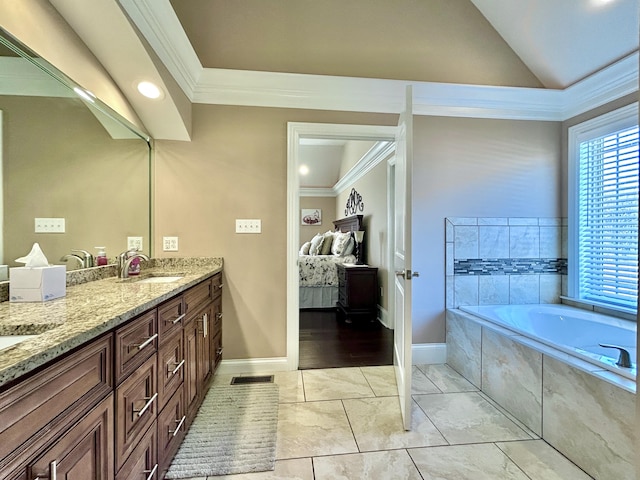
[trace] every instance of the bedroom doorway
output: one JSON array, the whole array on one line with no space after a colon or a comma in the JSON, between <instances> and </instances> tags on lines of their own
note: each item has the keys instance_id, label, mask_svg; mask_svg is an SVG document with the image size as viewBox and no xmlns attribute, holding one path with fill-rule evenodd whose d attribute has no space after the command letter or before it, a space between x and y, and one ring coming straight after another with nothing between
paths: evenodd
<instances>
[{"instance_id":1,"label":"bedroom doorway","mask_svg":"<svg viewBox=\"0 0 640 480\"><path fill-rule=\"evenodd\" d=\"M298 254L305 235L301 220L301 209L310 206L301 201L301 195L309 194L299 180L299 159L304 156L310 145L325 145L333 149L348 142L369 145L365 149L372 150L371 145L377 145L379 155L386 148L383 167L387 172L394 167L389 160L393 155L396 127L329 124L296 124L289 124L288 181L288 255L287 296L288 300L287 315L287 358L291 369L326 368L341 366L358 366L392 364L393 352L393 331L376 321L371 325L353 325L337 322L335 308L327 308L300 308L301 296L305 307L311 306L300 292L299 287ZM320 218L322 223L317 230L323 233L333 229L332 221L341 218L343 209L335 204L336 190L331 191L334 184L325 180L323 195L334 197L334 206L322 209ZM372 242L378 249L382 243L388 249L386 233L389 218L377 218L382 228L376 228L377 236ZM390 251L375 252L384 258L380 265L380 276L385 276L384 286L386 290L388 282ZM346 176L345 180L336 187L344 189L354 182L353 171L358 172L349 164L341 173L339 180ZM392 309L382 309L385 325L393 325ZM383 195L386 209L385 216L394 211L389 205L388 195ZM389 189L387 178L383 190ZM350 177L344 173L352 173Z\"/></svg>"}]
</instances>

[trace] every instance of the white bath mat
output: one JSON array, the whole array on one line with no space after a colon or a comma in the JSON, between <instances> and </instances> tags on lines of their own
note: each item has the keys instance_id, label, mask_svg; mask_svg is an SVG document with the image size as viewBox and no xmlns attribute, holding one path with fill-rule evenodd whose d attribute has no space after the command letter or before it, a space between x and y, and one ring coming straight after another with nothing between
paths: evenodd
<instances>
[{"instance_id":1,"label":"white bath mat","mask_svg":"<svg viewBox=\"0 0 640 480\"><path fill-rule=\"evenodd\" d=\"M212 387L207 394L195 418L166 475L166 479L179 479L274 470L275 462L277 426L278 420L278 385L260 383L241 385L222 385Z\"/></svg>"}]
</instances>

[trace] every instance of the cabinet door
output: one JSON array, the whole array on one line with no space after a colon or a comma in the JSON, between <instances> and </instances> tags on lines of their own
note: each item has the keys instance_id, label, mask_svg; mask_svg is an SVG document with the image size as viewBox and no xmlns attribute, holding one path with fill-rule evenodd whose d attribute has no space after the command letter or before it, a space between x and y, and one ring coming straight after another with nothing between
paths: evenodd
<instances>
[{"instance_id":1,"label":"cabinet door","mask_svg":"<svg viewBox=\"0 0 640 480\"><path fill-rule=\"evenodd\" d=\"M197 365L198 361L197 351L198 335L199 329L194 317L185 325L184 334L185 356L185 376L184 383L185 403L187 411L187 423L190 424L194 417L197 410L198 388L197 389L198 379Z\"/></svg>"},{"instance_id":2,"label":"cabinet door","mask_svg":"<svg viewBox=\"0 0 640 480\"><path fill-rule=\"evenodd\" d=\"M212 302L212 313L213 319L211 332L211 349L210 353L211 355L210 359L211 365L211 375L213 375L222 357L222 320L223 316L222 309L222 299L220 295Z\"/></svg>"},{"instance_id":3,"label":"cabinet door","mask_svg":"<svg viewBox=\"0 0 640 480\"><path fill-rule=\"evenodd\" d=\"M165 474L185 435L186 425L186 417L183 392L183 389L179 389L168 402L166 406L158 417L158 455L159 459L161 476Z\"/></svg>"},{"instance_id":4,"label":"cabinet door","mask_svg":"<svg viewBox=\"0 0 640 480\"><path fill-rule=\"evenodd\" d=\"M213 306L210 304L201 311L196 319L199 328L198 345L198 384L199 394L202 395L208 382L210 379L212 370L211 353L213 337L212 333L214 324Z\"/></svg>"},{"instance_id":5,"label":"cabinet door","mask_svg":"<svg viewBox=\"0 0 640 480\"><path fill-rule=\"evenodd\" d=\"M157 378L156 355L154 355L124 381L116 390L116 464L119 469L124 463L144 434L155 420L157 412Z\"/></svg>"},{"instance_id":6,"label":"cabinet door","mask_svg":"<svg viewBox=\"0 0 640 480\"><path fill-rule=\"evenodd\" d=\"M27 467L27 475L29 479L41 478L56 479L109 480L114 478L113 445L113 395L111 394L91 411L85 417L72 427L35 461Z\"/></svg>"},{"instance_id":7,"label":"cabinet door","mask_svg":"<svg viewBox=\"0 0 640 480\"><path fill-rule=\"evenodd\" d=\"M117 329L115 334L116 376L116 383L120 383L125 378L143 364L147 358L157 351L158 344L157 337L157 311L154 309L133 320L123 327Z\"/></svg>"},{"instance_id":8,"label":"cabinet door","mask_svg":"<svg viewBox=\"0 0 640 480\"><path fill-rule=\"evenodd\" d=\"M175 332L161 344L158 356L158 409L161 410L172 395L182 384L184 377L185 366L186 360L184 352L184 347L183 332L180 330Z\"/></svg>"},{"instance_id":9,"label":"cabinet door","mask_svg":"<svg viewBox=\"0 0 640 480\"><path fill-rule=\"evenodd\" d=\"M157 438L156 425L154 424L147 432L131 454L128 460L118 472L116 476L116 480L147 480L145 479L155 480L159 478L158 474L159 470L157 450Z\"/></svg>"},{"instance_id":10,"label":"cabinet door","mask_svg":"<svg viewBox=\"0 0 640 480\"><path fill-rule=\"evenodd\" d=\"M181 330L183 326L183 321L186 315L183 296L178 297L170 300L158 307L158 331L160 343L163 343L173 332Z\"/></svg>"}]
</instances>

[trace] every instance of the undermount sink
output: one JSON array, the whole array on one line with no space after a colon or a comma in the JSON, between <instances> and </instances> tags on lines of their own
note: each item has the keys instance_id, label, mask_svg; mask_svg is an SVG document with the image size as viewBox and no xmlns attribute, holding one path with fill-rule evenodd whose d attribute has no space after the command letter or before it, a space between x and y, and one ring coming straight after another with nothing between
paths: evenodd
<instances>
[{"instance_id":1,"label":"undermount sink","mask_svg":"<svg viewBox=\"0 0 640 480\"><path fill-rule=\"evenodd\" d=\"M171 283L179 280L183 278L182 276L152 276L137 281L136 283Z\"/></svg>"},{"instance_id":2,"label":"undermount sink","mask_svg":"<svg viewBox=\"0 0 640 480\"><path fill-rule=\"evenodd\" d=\"M38 335L0 335L0 350L4 349L34 337Z\"/></svg>"}]
</instances>

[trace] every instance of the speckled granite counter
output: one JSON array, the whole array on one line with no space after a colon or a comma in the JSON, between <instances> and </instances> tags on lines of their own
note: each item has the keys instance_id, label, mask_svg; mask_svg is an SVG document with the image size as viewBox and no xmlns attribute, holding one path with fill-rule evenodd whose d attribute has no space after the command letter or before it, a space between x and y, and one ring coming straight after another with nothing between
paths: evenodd
<instances>
[{"instance_id":1,"label":"speckled granite counter","mask_svg":"<svg viewBox=\"0 0 640 480\"><path fill-rule=\"evenodd\" d=\"M223 266L222 258L201 258L173 259L155 259L143 267L143 274L161 274L183 276L179 280L169 283L138 283L133 279L128 281L112 277L75 285L67 285L66 297L42 303L0 303L0 335L13 334L35 334L36 336L10 347L0 350L0 388L7 383L110 330L221 271Z\"/></svg>"}]
</instances>

